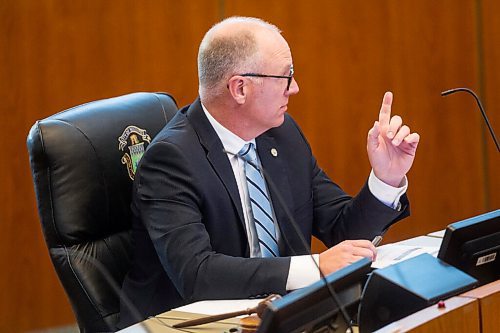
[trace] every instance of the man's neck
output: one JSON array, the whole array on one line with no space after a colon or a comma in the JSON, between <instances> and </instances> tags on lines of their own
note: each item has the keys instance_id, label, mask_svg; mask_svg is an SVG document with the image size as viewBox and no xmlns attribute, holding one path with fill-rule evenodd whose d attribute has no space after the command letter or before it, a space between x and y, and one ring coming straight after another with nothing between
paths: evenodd
<instances>
[{"instance_id":1,"label":"man's neck","mask_svg":"<svg viewBox=\"0 0 500 333\"><path fill-rule=\"evenodd\" d=\"M202 105L205 111L209 113L218 123L226 129L246 142L249 142L262 133L254 133L248 129L251 129L245 118L240 115L244 114L244 110L235 110L234 107L209 104L208 105L203 102L202 101Z\"/></svg>"}]
</instances>

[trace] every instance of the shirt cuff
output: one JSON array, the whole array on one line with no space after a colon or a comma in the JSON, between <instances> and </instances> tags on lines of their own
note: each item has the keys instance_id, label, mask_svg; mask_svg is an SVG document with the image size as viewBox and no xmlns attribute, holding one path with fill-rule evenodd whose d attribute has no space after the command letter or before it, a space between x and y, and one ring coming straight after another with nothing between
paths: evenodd
<instances>
[{"instance_id":1,"label":"shirt cuff","mask_svg":"<svg viewBox=\"0 0 500 333\"><path fill-rule=\"evenodd\" d=\"M292 256L290 263L289 273L286 285L286 290L289 291L305 287L319 280L320 276L319 270L312 260L310 255L303 255L301 256ZM317 264L319 265L319 254L313 254L312 256Z\"/></svg>"},{"instance_id":2,"label":"shirt cuff","mask_svg":"<svg viewBox=\"0 0 500 333\"><path fill-rule=\"evenodd\" d=\"M385 183L376 177L372 169L368 181L368 186L371 193L380 201L387 206L397 210L401 209L400 197L407 192L408 184L407 177L405 176L400 187L394 187Z\"/></svg>"}]
</instances>

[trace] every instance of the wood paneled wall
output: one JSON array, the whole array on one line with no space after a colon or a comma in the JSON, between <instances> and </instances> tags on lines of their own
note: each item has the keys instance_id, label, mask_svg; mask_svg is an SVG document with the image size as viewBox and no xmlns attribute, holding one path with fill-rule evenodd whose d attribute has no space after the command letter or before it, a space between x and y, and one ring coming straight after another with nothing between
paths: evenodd
<instances>
[{"instance_id":1,"label":"wood paneled wall","mask_svg":"<svg viewBox=\"0 0 500 333\"><path fill-rule=\"evenodd\" d=\"M75 321L68 302L49 259L39 224L26 147L26 135L35 121L72 106L89 101L136 91L167 91L174 95L180 105L188 103L197 96L196 60L198 44L206 30L220 18L218 1L174 1L152 0L141 1L61 0L44 1L30 0L1 0L0 5L0 89L2 97L0 105L0 137L3 144L0 167L0 254L1 258L0 293L0 332L21 332L25 330L65 324Z\"/></svg>"},{"instance_id":2,"label":"wood paneled wall","mask_svg":"<svg viewBox=\"0 0 500 333\"><path fill-rule=\"evenodd\" d=\"M450 222L498 208L500 203L499 155L484 129L474 102L468 95L439 96L440 91L457 86L470 87L482 95L494 128L500 127L499 111L500 29L497 17L500 7L496 1L376 1L225 0L196 1L152 0L139 1L61 0L0 0L0 139L3 145L0 166L0 288L0 331L24 331L74 322L70 307L51 265L40 230L25 144L28 129L36 120L80 103L135 91L167 91L175 96L180 106L189 103L197 95L196 56L198 44L206 30L222 17L233 15L258 16L277 24L290 44L301 92L291 99L289 110L302 126L322 167L348 192L355 193L365 181L370 169L366 154L366 132L376 118L384 91L391 90L395 94L394 112L401 115L410 126L421 134L422 138L415 164L409 175L412 216L391 229L385 240L393 241L444 228Z\"/></svg>"},{"instance_id":3,"label":"wood paneled wall","mask_svg":"<svg viewBox=\"0 0 500 333\"><path fill-rule=\"evenodd\" d=\"M493 174L494 163L486 175L482 147L484 143L481 131L482 122L473 100L467 95L456 95L444 98L439 93L451 87L464 86L480 91L478 27L477 3L473 1L463 2L458 6L452 1L381 1L369 3L365 1L290 1L284 2L252 1L251 5L242 0L228 2L227 15L252 15L264 17L280 26L292 49L297 78L301 91L290 103L290 113L294 115L309 139L321 165L334 180L350 193L356 193L366 179L370 169L366 154L366 132L376 119L384 91L391 90L395 97L393 112L400 115L422 138L415 164L409 175L412 217L394 226L386 236L386 241L392 241L443 228L449 223L499 206L498 198L486 208L487 183L499 176Z\"/></svg>"},{"instance_id":4,"label":"wood paneled wall","mask_svg":"<svg viewBox=\"0 0 500 333\"><path fill-rule=\"evenodd\" d=\"M500 140L500 48L500 21L497 14L500 13L500 2L492 0L478 1L479 21L478 27L480 38L481 74L481 93L492 127L496 129L497 139ZM483 142L484 169L485 183L488 195L485 205L493 209L500 208L500 153L497 151L494 143L487 131L486 126L482 127L485 138Z\"/></svg>"}]
</instances>

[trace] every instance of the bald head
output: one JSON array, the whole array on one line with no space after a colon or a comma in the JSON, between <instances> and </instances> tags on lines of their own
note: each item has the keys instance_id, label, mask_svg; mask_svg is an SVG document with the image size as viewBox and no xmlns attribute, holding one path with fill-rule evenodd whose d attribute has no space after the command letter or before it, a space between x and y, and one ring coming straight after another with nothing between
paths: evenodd
<instances>
[{"instance_id":1,"label":"bald head","mask_svg":"<svg viewBox=\"0 0 500 333\"><path fill-rule=\"evenodd\" d=\"M231 76L239 73L256 71L263 61L260 47L263 36L271 34L280 35L280 30L275 26L257 18L241 17L231 17L214 25L205 35L200 45L198 56L199 92L202 101L211 100L225 92L227 81Z\"/></svg>"}]
</instances>

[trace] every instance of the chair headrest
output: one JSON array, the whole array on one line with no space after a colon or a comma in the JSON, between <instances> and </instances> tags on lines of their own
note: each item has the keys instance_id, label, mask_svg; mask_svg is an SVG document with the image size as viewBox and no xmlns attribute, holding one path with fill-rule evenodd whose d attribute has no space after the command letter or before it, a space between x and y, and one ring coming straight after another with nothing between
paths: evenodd
<instances>
[{"instance_id":1,"label":"chair headrest","mask_svg":"<svg viewBox=\"0 0 500 333\"><path fill-rule=\"evenodd\" d=\"M173 116L177 110L175 102L169 95L152 93L136 93L93 102L66 110L35 123L32 128L28 137L28 147L39 209L46 239L49 246L71 245L86 241L101 239L110 234L130 228L130 209L131 187L136 165L150 141Z\"/></svg>"}]
</instances>

